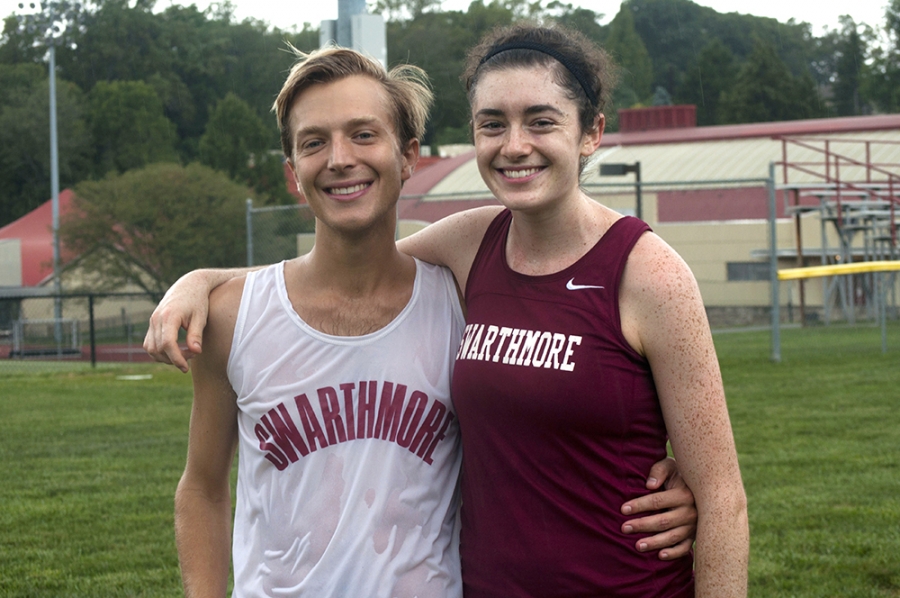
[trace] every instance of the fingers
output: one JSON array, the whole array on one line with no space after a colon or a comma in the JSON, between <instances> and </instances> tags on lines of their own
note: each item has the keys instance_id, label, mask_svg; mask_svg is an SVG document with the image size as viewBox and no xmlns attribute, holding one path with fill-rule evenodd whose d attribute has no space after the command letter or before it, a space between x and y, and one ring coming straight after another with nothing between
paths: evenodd
<instances>
[{"instance_id":1,"label":"fingers","mask_svg":"<svg viewBox=\"0 0 900 598\"><path fill-rule=\"evenodd\" d=\"M635 544L635 548L642 553L658 551L660 560L674 560L688 555L693 547L695 530L689 527L678 528L659 534L638 540Z\"/></svg>"},{"instance_id":2,"label":"fingers","mask_svg":"<svg viewBox=\"0 0 900 598\"><path fill-rule=\"evenodd\" d=\"M631 500L623 504L621 512L626 515L658 511L680 507L690 507L695 513L694 496L686 485L682 484L677 487L661 491L651 493Z\"/></svg>"},{"instance_id":3,"label":"fingers","mask_svg":"<svg viewBox=\"0 0 900 598\"><path fill-rule=\"evenodd\" d=\"M622 531L627 534L634 533L650 533L655 534L640 539L635 542L635 548L640 552L647 552L660 551L659 558L663 560L671 560L687 555L692 547L696 533L696 511L692 508L686 508L678 509L639 519L625 522L622 526Z\"/></svg>"},{"instance_id":4,"label":"fingers","mask_svg":"<svg viewBox=\"0 0 900 598\"><path fill-rule=\"evenodd\" d=\"M193 314L187 327L186 341L188 350L194 355L202 353L202 341L203 331L207 322L207 310L205 304L202 310L198 308L197 312Z\"/></svg>"},{"instance_id":5,"label":"fingers","mask_svg":"<svg viewBox=\"0 0 900 598\"><path fill-rule=\"evenodd\" d=\"M205 321L205 314L203 314L203 322L185 326L180 317L170 316L165 306L159 305L150 318L150 323L144 342L144 348L155 361L173 365L185 373L189 371L189 359L201 351L202 328ZM189 338L187 347L183 348L178 345L178 335L180 328L188 327Z\"/></svg>"},{"instance_id":6,"label":"fingers","mask_svg":"<svg viewBox=\"0 0 900 598\"><path fill-rule=\"evenodd\" d=\"M689 537L677 544L668 548L662 549L658 555L661 560L673 560L684 557L689 555L694 544L695 535L695 531L692 531Z\"/></svg>"},{"instance_id":7,"label":"fingers","mask_svg":"<svg viewBox=\"0 0 900 598\"><path fill-rule=\"evenodd\" d=\"M622 524L622 532L627 533L657 533L678 528L696 528L697 512L693 506L685 506L627 521Z\"/></svg>"},{"instance_id":8,"label":"fingers","mask_svg":"<svg viewBox=\"0 0 900 598\"><path fill-rule=\"evenodd\" d=\"M652 465L646 484L646 487L651 490L658 489L667 483L675 483L681 480L675 459L668 457Z\"/></svg>"}]
</instances>

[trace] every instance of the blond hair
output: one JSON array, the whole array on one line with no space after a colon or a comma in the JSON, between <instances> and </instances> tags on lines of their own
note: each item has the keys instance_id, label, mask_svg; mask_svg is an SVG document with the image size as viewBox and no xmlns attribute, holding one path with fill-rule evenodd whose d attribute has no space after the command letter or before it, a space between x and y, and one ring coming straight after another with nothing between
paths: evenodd
<instances>
[{"instance_id":1,"label":"blond hair","mask_svg":"<svg viewBox=\"0 0 900 598\"><path fill-rule=\"evenodd\" d=\"M282 148L286 158L292 161L293 141L290 119L290 110L298 95L312 85L330 83L354 75L366 76L381 84L387 92L394 122L395 133L402 149L413 139L422 139L433 97L429 80L424 70L412 65L399 65L388 71L377 61L354 50L335 46L331 46L308 53L304 53L290 46L299 60L291 70L273 105L281 135Z\"/></svg>"}]
</instances>

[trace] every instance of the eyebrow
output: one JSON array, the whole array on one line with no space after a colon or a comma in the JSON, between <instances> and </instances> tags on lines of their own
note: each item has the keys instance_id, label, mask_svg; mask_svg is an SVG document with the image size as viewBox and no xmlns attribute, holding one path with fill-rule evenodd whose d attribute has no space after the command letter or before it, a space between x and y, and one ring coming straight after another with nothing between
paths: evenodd
<instances>
[{"instance_id":1,"label":"eyebrow","mask_svg":"<svg viewBox=\"0 0 900 598\"><path fill-rule=\"evenodd\" d=\"M349 128L353 128L370 125L380 122L380 119L375 116L363 116L351 119L345 124ZM296 131L295 138L302 136L313 134L319 134L327 132L327 128L321 125L311 125L300 128Z\"/></svg>"},{"instance_id":2,"label":"eyebrow","mask_svg":"<svg viewBox=\"0 0 900 598\"><path fill-rule=\"evenodd\" d=\"M547 104L540 104L527 107L525 110L525 115L532 115L547 112L552 112L559 115L563 115L563 112L554 106ZM485 108L476 112L475 116L501 116L505 114L503 110L492 108Z\"/></svg>"}]
</instances>

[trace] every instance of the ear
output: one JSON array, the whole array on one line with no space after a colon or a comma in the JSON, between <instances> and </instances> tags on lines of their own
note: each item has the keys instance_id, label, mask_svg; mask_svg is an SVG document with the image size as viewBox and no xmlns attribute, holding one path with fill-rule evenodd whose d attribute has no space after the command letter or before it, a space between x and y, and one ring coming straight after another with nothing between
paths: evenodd
<instances>
[{"instance_id":1,"label":"ear","mask_svg":"<svg viewBox=\"0 0 900 598\"><path fill-rule=\"evenodd\" d=\"M290 172L293 183L293 185L300 197L301 201L306 202L305 195L301 187L295 170L291 159L285 161L286 166L287 165ZM292 181L288 181L289 186Z\"/></svg>"},{"instance_id":2,"label":"ear","mask_svg":"<svg viewBox=\"0 0 900 598\"><path fill-rule=\"evenodd\" d=\"M581 155L588 157L594 154L600 146L605 125L605 117L601 112L596 118L591 129L584 134L583 138Z\"/></svg>"},{"instance_id":3,"label":"ear","mask_svg":"<svg viewBox=\"0 0 900 598\"><path fill-rule=\"evenodd\" d=\"M412 139L402 153L402 161L401 180L404 181L408 180L412 175L419 159L420 145L418 139Z\"/></svg>"}]
</instances>

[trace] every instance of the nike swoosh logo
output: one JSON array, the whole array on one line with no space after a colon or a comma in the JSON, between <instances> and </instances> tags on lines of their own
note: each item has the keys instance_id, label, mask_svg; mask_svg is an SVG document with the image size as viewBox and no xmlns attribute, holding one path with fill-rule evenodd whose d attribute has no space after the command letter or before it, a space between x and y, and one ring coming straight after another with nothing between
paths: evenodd
<instances>
[{"instance_id":1,"label":"nike swoosh logo","mask_svg":"<svg viewBox=\"0 0 900 598\"><path fill-rule=\"evenodd\" d=\"M566 287L569 290L597 289L604 289L604 286L590 285L580 285L574 283L574 277L567 282Z\"/></svg>"}]
</instances>

